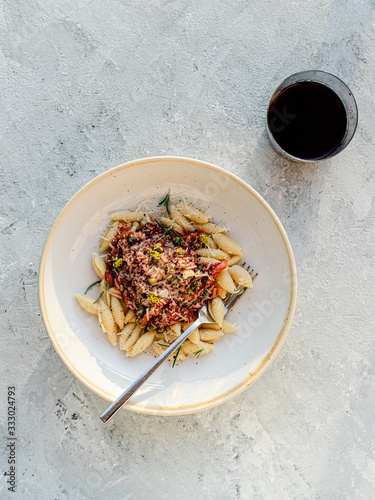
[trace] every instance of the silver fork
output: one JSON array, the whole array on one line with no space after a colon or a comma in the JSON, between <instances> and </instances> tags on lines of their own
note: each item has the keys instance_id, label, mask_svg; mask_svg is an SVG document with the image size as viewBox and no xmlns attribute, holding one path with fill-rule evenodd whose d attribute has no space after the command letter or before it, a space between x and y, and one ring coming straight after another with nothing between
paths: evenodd
<instances>
[{"instance_id":1,"label":"silver fork","mask_svg":"<svg viewBox=\"0 0 375 500\"><path fill-rule=\"evenodd\" d=\"M204 305L199 311L197 320L196 320L175 340L150 366L146 371L142 373L138 379L134 382L100 415L100 419L105 423L109 421L117 412L131 397L148 379L166 360L170 358L173 353L178 349L192 332L203 323L216 323L206 305ZM247 289L243 286L239 285L234 292L228 293L224 300L225 310L225 315L229 311L240 297ZM249 265L246 269L254 281L257 275L256 275ZM242 264L243 268L246 264L246 263Z\"/></svg>"}]
</instances>

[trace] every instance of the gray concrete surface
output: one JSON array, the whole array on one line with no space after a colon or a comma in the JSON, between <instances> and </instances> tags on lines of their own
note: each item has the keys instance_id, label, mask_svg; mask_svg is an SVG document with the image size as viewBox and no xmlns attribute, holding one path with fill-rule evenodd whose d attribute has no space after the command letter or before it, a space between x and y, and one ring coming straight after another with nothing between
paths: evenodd
<instances>
[{"instance_id":1,"label":"gray concrete surface","mask_svg":"<svg viewBox=\"0 0 375 500\"><path fill-rule=\"evenodd\" d=\"M319 0L279 2L275 0L155 0L124 2L117 0L4 0L0 9L1 285L0 413L1 463L0 497L31 500L229 499L322 499L374 499L375 481L375 408L374 253L375 236L374 119L375 72L374 1ZM37 294L37 269L44 241L56 216L70 197L92 177L122 162L141 157L171 154L207 160L239 175L260 192L277 212L289 235L295 254L299 277L299 295L295 319L286 343L274 364L253 386L235 399L212 410L183 417L149 417L125 411L105 427L98 418L107 404L79 383L60 361L49 340L40 316ZM341 77L354 91L360 110L359 130L350 146L340 156L321 164L298 167L277 156L268 145L265 129L265 112L268 99L279 82L293 72L313 68L327 70ZM16 493L8 492L5 474L8 470L7 386L16 387Z\"/></svg>"}]
</instances>

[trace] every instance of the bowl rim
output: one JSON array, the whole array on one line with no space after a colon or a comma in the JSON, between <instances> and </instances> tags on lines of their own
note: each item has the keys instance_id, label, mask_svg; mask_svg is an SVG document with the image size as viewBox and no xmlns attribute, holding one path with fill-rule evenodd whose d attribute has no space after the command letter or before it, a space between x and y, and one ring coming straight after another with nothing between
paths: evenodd
<instances>
[{"instance_id":1,"label":"bowl rim","mask_svg":"<svg viewBox=\"0 0 375 500\"><path fill-rule=\"evenodd\" d=\"M297 296L297 274L295 261L291 245L285 230L276 214L270 206L258 192L238 176L221 167L205 161L192 158L166 155L146 157L122 163L103 172L89 181L72 196L64 206L57 216L48 234L42 250L39 266L38 279L38 291L39 303L42 319L48 335L53 346L62 361L72 374L91 391L109 402L113 402L114 398L98 387L80 373L79 369L73 365L65 354L57 339L49 320L44 295L44 287L46 263L50 247L60 224L71 208L92 186L115 173L138 165L170 161L193 164L215 171L229 178L239 184L258 200L276 225L286 249L291 277L291 286L288 310L282 327L274 343L255 372L250 372L247 377L238 384L225 392L207 401L176 407L164 407L139 404L125 404L124 408L140 413L164 416L175 415L182 415L210 409L229 400L238 395L251 385L266 371L276 358L286 339L292 323L296 306Z\"/></svg>"}]
</instances>

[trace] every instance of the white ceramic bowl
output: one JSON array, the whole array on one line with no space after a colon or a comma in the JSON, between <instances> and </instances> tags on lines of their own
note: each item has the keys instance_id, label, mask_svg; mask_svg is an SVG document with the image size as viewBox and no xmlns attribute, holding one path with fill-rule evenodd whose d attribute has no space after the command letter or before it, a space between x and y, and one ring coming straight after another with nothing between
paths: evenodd
<instances>
[{"instance_id":1,"label":"white ceramic bowl","mask_svg":"<svg viewBox=\"0 0 375 500\"><path fill-rule=\"evenodd\" d=\"M111 402L155 360L152 350L135 358L128 358L117 348L112 347L100 329L96 318L82 310L74 296L75 292L82 293L89 284L97 279L91 266L91 254L98 249L99 236L107 225L111 211L135 207L142 200L160 201L171 187L171 193L181 192L198 206L208 211L217 223L227 226L231 235L240 243L244 251L244 260L255 268L259 275L252 288L236 304L234 310L227 315L228 320L237 324L237 331L226 335L216 343L214 353L199 359L189 358L174 367L169 363L164 364L124 407L142 413L167 415L192 413L221 404L240 393L257 379L270 365L277 355L287 336L294 314L297 289L295 261L287 235L275 213L257 192L239 178L223 169L202 161L176 157L154 157L133 161L108 170L84 186L64 207L50 230L41 259L39 273L39 297L42 316L52 344L66 366L81 382L98 395Z\"/></svg>"}]
</instances>

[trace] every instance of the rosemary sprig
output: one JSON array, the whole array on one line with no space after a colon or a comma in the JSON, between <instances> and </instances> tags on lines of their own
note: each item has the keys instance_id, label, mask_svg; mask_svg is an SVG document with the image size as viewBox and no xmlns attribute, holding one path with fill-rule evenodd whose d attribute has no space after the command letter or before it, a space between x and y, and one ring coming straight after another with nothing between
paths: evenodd
<instances>
[{"instance_id":1,"label":"rosemary sprig","mask_svg":"<svg viewBox=\"0 0 375 500\"><path fill-rule=\"evenodd\" d=\"M93 304L97 303L100 300L104 293L108 288L108 283L106 283L106 285L104 289L100 294L97 300L96 301L95 300Z\"/></svg>"},{"instance_id":2,"label":"rosemary sprig","mask_svg":"<svg viewBox=\"0 0 375 500\"><path fill-rule=\"evenodd\" d=\"M207 296L208 296L206 289L206 285L208 280L208 276L207 276L205 281L204 284L204 295Z\"/></svg>"},{"instance_id":3,"label":"rosemary sprig","mask_svg":"<svg viewBox=\"0 0 375 500\"><path fill-rule=\"evenodd\" d=\"M173 231L174 221L162 234L160 237L164 236L164 235L170 231Z\"/></svg>"},{"instance_id":4,"label":"rosemary sprig","mask_svg":"<svg viewBox=\"0 0 375 500\"><path fill-rule=\"evenodd\" d=\"M188 306L188 309L192 307L195 303L201 300L208 299L209 297L209 295L207 293L206 286L208 279L208 277L206 277L206 279L203 284L204 286L204 293L194 301Z\"/></svg>"},{"instance_id":5,"label":"rosemary sprig","mask_svg":"<svg viewBox=\"0 0 375 500\"><path fill-rule=\"evenodd\" d=\"M181 344L177 351L174 357L174 361L172 367L172 369L175 365L180 351L182 347L182 346Z\"/></svg>"},{"instance_id":6,"label":"rosemary sprig","mask_svg":"<svg viewBox=\"0 0 375 500\"><path fill-rule=\"evenodd\" d=\"M86 295L89 290L95 286L101 283L101 280L99 280L95 282L88 286L88 287L84 293Z\"/></svg>"},{"instance_id":7,"label":"rosemary sprig","mask_svg":"<svg viewBox=\"0 0 375 500\"><path fill-rule=\"evenodd\" d=\"M97 301L96 299L93 304L98 303L96 302L100 302L99 301L103 295L105 290L103 290L100 294L98 298L97 297Z\"/></svg>"},{"instance_id":8,"label":"rosemary sprig","mask_svg":"<svg viewBox=\"0 0 375 500\"><path fill-rule=\"evenodd\" d=\"M170 190L169 188L168 193L162 201L157 205L158 207L165 206L166 209L168 214L171 216L171 205L170 194Z\"/></svg>"},{"instance_id":9,"label":"rosemary sprig","mask_svg":"<svg viewBox=\"0 0 375 500\"><path fill-rule=\"evenodd\" d=\"M164 229L165 229L169 226L166 226L156 219L155 220L155 221L158 225Z\"/></svg>"},{"instance_id":10,"label":"rosemary sprig","mask_svg":"<svg viewBox=\"0 0 375 500\"><path fill-rule=\"evenodd\" d=\"M172 233L178 238L182 240L183 243L183 240L181 236L182 235L180 235L173 230L175 229L172 229Z\"/></svg>"},{"instance_id":11,"label":"rosemary sprig","mask_svg":"<svg viewBox=\"0 0 375 500\"><path fill-rule=\"evenodd\" d=\"M201 349L193 353L196 357L197 355L197 359L198 359L200 355L204 350L204 348Z\"/></svg>"},{"instance_id":12,"label":"rosemary sprig","mask_svg":"<svg viewBox=\"0 0 375 500\"><path fill-rule=\"evenodd\" d=\"M203 295L199 297L189 305L187 309L189 309L197 302L201 300L207 299L210 297L207 295L203 294Z\"/></svg>"},{"instance_id":13,"label":"rosemary sprig","mask_svg":"<svg viewBox=\"0 0 375 500\"><path fill-rule=\"evenodd\" d=\"M170 231L177 237L181 239L181 235L180 235L174 231L173 227L174 225L174 221L170 226L166 226L156 219L155 218L155 222L162 228L167 230L159 237L163 237L162 236Z\"/></svg>"},{"instance_id":14,"label":"rosemary sprig","mask_svg":"<svg viewBox=\"0 0 375 500\"><path fill-rule=\"evenodd\" d=\"M168 348L169 346L170 348L170 345L162 344L158 342L157 344L160 346Z\"/></svg>"},{"instance_id":15,"label":"rosemary sprig","mask_svg":"<svg viewBox=\"0 0 375 500\"><path fill-rule=\"evenodd\" d=\"M173 239L173 243L177 246L182 246L183 242L183 239L179 236L175 236ZM174 234L176 234L175 232Z\"/></svg>"}]
</instances>

